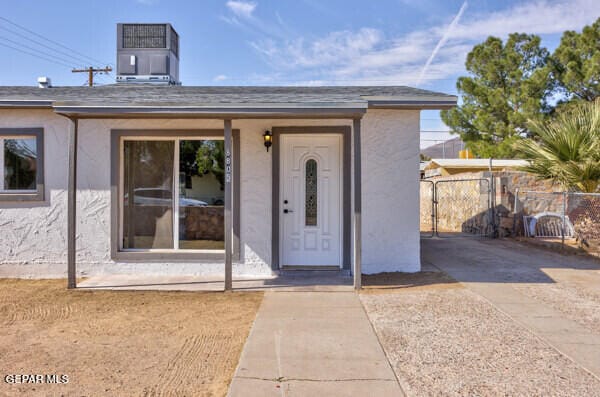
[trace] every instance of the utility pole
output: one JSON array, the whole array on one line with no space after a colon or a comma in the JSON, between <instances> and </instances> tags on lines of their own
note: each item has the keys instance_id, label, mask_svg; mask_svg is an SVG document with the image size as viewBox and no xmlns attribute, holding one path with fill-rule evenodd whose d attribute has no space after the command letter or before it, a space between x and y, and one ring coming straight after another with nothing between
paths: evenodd
<instances>
[{"instance_id":1,"label":"utility pole","mask_svg":"<svg viewBox=\"0 0 600 397\"><path fill-rule=\"evenodd\" d=\"M108 73L112 71L112 67L108 66L104 68L95 68L90 66L89 68L83 69L73 69L72 72L75 73L87 72L88 74L88 86L92 88L93 84L94 74L98 72L103 73Z\"/></svg>"}]
</instances>

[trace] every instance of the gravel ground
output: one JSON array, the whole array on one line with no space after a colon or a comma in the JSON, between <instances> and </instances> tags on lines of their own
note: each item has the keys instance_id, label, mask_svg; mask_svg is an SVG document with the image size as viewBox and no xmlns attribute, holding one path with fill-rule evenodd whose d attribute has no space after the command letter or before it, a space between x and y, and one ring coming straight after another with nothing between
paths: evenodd
<instances>
[{"instance_id":1,"label":"gravel ground","mask_svg":"<svg viewBox=\"0 0 600 397\"><path fill-rule=\"evenodd\" d=\"M392 290L368 290L360 296L364 306L404 390L410 396L446 395L453 396L513 396L517 395L540 396L600 396L600 381L507 317L482 298L456 284L450 284L444 281L440 284L430 283L429 288L414 281L415 276L411 275L411 281L417 288L408 287Z\"/></svg>"}]
</instances>

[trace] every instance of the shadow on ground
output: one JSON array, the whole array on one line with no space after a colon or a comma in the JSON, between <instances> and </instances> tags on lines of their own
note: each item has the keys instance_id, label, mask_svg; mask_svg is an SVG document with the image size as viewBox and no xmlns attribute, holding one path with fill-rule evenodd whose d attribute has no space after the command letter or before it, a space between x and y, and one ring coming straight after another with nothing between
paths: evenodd
<instances>
[{"instance_id":1,"label":"shadow on ground","mask_svg":"<svg viewBox=\"0 0 600 397\"><path fill-rule=\"evenodd\" d=\"M425 271L414 273L383 273L372 275L362 275L363 293L374 293L397 292L404 290L427 289L438 289L461 288L460 284L454 279L445 273L438 270L439 271Z\"/></svg>"}]
</instances>

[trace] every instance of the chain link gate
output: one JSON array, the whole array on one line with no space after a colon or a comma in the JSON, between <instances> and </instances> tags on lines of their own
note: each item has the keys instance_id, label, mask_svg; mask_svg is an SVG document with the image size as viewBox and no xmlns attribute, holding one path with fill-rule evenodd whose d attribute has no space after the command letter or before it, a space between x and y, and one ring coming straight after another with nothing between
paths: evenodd
<instances>
[{"instance_id":1,"label":"chain link gate","mask_svg":"<svg viewBox=\"0 0 600 397\"><path fill-rule=\"evenodd\" d=\"M421 180L421 206L420 213L421 233L422 237L464 237L493 237L495 234L493 182L486 178L441 180L436 182L425 180Z\"/></svg>"}]
</instances>

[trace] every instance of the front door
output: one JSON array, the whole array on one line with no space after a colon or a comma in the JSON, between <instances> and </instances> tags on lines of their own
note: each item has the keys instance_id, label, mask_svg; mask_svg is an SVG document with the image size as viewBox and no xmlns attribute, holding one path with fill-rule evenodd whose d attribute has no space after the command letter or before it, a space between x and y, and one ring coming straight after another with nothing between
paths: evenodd
<instances>
[{"instance_id":1,"label":"front door","mask_svg":"<svg viewBox=\"0 0 600 397\"><path fill-rule=\"evenodd\" d=\"M281 173L280 194L281 258L280 262L282 266L332 266L341 267L342 261L342 184L341 149L342 137L336 134L310 135L282 134L281 139Z\"/></svg>"}]
</instances>

